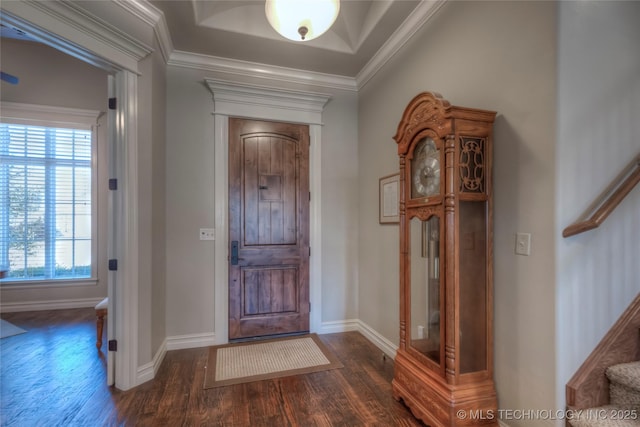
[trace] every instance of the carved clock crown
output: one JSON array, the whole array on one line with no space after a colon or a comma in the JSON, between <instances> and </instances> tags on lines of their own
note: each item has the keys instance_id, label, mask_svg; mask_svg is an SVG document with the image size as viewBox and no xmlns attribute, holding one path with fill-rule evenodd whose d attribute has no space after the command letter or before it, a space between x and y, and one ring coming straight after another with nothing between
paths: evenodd
<instances>
[{"instance_id":1,"label":"carved clock crown","mask_svg":"<svg viewBox=\"0 0 640 427\"><path fill-rule=\"evenodd\" d=\"M410 143L418 132L428 123L431 129L437 132L439 137L443 137L446 133L450 132L448 119L450 115L451 104L439 94L434 92L423 92L412 99L406 108L403 116L398 126L396 134L393 138L398 145L398 154L405 154L409 148Z\"/></svg>"}]
</instances>

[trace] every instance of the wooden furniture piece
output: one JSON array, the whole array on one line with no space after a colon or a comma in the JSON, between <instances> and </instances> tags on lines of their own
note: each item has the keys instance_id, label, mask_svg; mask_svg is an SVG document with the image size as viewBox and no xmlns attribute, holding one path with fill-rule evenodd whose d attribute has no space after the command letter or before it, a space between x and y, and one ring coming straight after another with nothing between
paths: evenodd
<instances>
[{"instance_id":1,"label":"wooden furniture piece","mask_svg":"<svg viewBox=\"0 0 640 427\"><path fill-rule=\"evenodd\" d=\"M104 318L108 313L108 298L109 297L105 298L99 303L95 306L96 315L96 319L97 335L96 347L100 350L102 345L102 339L104 324Z\"/></svg>"},{"instance_id":2,"label":"wooden furniture piece","mask_svg":"<svg viewBox=\"0 0 640 427\"><path fill-rule=\"evenodd\" d=\"M495 112L452 106L438 94L425 92L418 95L406 107L394 139L397 144L400 163L400 344L395 361L393 392L395 399L402 399L415 415L430 426L498 426L497 399L493 378L492 271L492 131Z\"/></svg>"}]
</instances>

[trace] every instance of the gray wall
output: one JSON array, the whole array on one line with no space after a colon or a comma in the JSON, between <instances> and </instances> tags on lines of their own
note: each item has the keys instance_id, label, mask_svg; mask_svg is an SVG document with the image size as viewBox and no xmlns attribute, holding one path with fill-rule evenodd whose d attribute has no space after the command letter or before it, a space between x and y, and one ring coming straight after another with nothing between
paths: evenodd
<instances>
[{"instance_id":1,"label":"gray wall","mask_svg":"<svg viewBox=\"0 0 640 427\"><path fill-rule=\"evenodd\" d=\"M378 178L399 170L396 144L392 139L406 104L421 91L437 91L454 105L486 109L499 112L495 123L494 176L494 217L495 375L500 409L534 408L555 409L555 319L554 194L556 54L556 4L551 2L472 2L454 1L447 3L429 23L359 92L359 128L359 318L393 342L398 343L398 226L378 225ZM532 254L527 257L514 255L515 232L532 232ZM525 425L515 420L504 420L511 425Z\"/></svg>"},{"instance_id":2,"label":"gray wall","mask_svg":"<svg viewBox=\"0 0 640 427\"><path fill-rule=\"evenodd\" d=\"M20 78L19 85L11 85L5 82L1 83L1 101L45 105L101 111L105 111L107 104L107 73L101 70L44 45L32 42L9 39L2 39L0 50L3 71ZM77 305L94 305L93 300L107 297L107 240L108 152L106 133L106 114L100 118L97 137L98 157L98 237L98 286L58 286L23 289L5 287L1 289L2 310L11 309L11 304L25 304L34 308L54 302L71 303Z\"/></svg>"},{"instance_id":3,"label":"gray wall","mask_svg":"<svg viewBox=\"0 0 640 427\"><path fill-rule=\"evenodd\" d=\"M167 179L166 183L167 313L167 336L175 338L188 335L213 334L215 314L214 287L214 241L199 241L198 230L202 227L213 228L215 224L214 165L214 124L212 95L204 83L205 78L241 81L240 77L199 70L169 66L167 78ZM304 87L293 84L280 83L281 87L327 93L332 96L323 113L321 150L322 174L322 322L357 318L357 296L355 292L357 277L357 172L357 93L314 87ZM244 82L263 85L266 83L244 78Z\"/></svg>"},{"instance_id":4,"label":"gray wall","mask_svg":"<svg viewBox=\"0 0 640 427\"><path fill-rule=\"evenodd\" d=\"M165 193L167 164L165 139L166 97L166 67L154 38L147 42L154 47L155 52L141 61L139 65L141 74L138 79L138 173L139 253L138 265L139 279L139 312L138 337L140 345L138 351L138 363L142 365L151 361L166 338L166 241L165 237L166 201Z\"/></svg>"},{"instance_id":5,"label":"gray wall","mask_svg":"<svg viewBox=\"0 0 640 427\"><path fill-rule=\"evenodd\" d=\"M640 291L640 264L637 257L640 252L640 188L636 187L599 228L567 239L561 237L562 230L581 216L595 199L640 151L640 47L640 2L559 2L558 67L558 118L556 168L557 183L556 202L557 287L556 293L557 329L557 392L560 404L564 404L564 386L615 321Z\"/></svg>"}]
</instances>

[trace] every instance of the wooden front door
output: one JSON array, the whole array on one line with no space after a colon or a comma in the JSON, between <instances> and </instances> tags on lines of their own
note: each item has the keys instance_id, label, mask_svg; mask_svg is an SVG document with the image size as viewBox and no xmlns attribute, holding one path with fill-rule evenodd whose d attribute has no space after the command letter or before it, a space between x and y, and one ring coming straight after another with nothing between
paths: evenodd
<instances>
[{"instance_id":1,"label":"wooden front door","mask_svg":"<svg viewBox=\"0 0 640 427\"><path fill-rule=\"evenodd\" d=\"M306 125L291 124L230 118L229 127L229 339L234 339L309 331L309 131Z\"/></svg>"}]
</instances>

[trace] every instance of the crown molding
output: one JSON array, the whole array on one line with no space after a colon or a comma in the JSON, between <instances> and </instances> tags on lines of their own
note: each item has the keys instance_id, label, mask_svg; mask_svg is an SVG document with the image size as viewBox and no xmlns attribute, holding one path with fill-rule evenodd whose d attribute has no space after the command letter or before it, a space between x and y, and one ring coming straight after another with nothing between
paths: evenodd
<instances>
[{"instance_id":1,"label":"crown molding","mask_svg":"<svg viewBox=\"0 0 640 427\"><path fill-rule=\"evenodd\" d=\"M167 63L174 49L164 13L146 0L142 1L122 0L111 0L116 4L151 27L153 30L159 45L163 60Z\"/></svg>"},{"instance_id":2,"label":"crown molding","mask_svg":"<svg viewBox=\"0 0 640 427\"><path fill-rule=\"evenodd\" d=\"M174 51L171 55L168 64L173 66L196 69L239 76L256 78L269 81L293 83L307 85L351 91L357 91L356 81L354 78L295 69L239 60L211 56L179 51Z\"/></svg>"},{"instance_id":3,"label":"crown molding","mask_svg":"<svg viewBox=\"0 0 640 427\"><path fill-rule=\"evenodd\" d=\"M425 23L427 23L448 0L429 0L427 1L422 1L375 54L355 77L358 89L363 88L370 79L401 49Z\"/></svg>"},{"instance_id":4,"label":"crown molding","mask_svg":"<svg viewBox=\"0 0 640 427\"><path fill-rule=\"evenodd\" d=\"M89 13L72 2L62 1L41 1L26 0L22 1L8 1L2 2L2 22L23 30L33 38L82 60L109 70L113 70L120 67L137 73L139 61L151 53L154 50L131 37L116 27Z\"/></svg>"}]
</instances>

